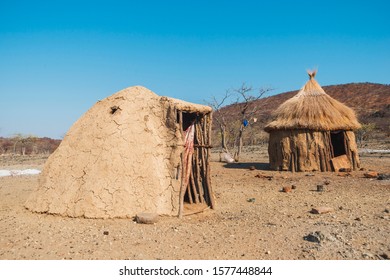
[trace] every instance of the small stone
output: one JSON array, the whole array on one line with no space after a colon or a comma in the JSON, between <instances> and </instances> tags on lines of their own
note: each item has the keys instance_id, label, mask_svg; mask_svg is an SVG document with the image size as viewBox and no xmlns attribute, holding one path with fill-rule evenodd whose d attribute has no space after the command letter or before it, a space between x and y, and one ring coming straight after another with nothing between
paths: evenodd
<instances>
[{"instance_id":1,"label":"small stone","mask_svg":"<svg viewBox=\"0 0 390 280\"><path fill-rule=\"evenodd\" d=\"M282 192L288 193L292 191L292 187L283 187Z\"/></svg>"},{"instance_id":2,"label":"small stone","mask_svg":"<svg viewBox=\"0 0 390 280\"><path fill-rule=\"evenodd\" d=\"M254 171L252 170L256 170L256 167L255 166L251 166L250 165L249 170Z\"/></svg>"},{"instance_id":3,"label":"small stone","mask_svg":"<svg viewBox=\"0 0 390 280\"><path fill-rule=\"evenodd\" d=\"M385 209L384 212L386 213L390 213L390 210L389 209Z\"/></svg>"},{"instance_id":4,"label":"small stone","mask_svg":"<svg viewBox=\"0 0 390 280\"><path fill-rule=\"evenodd\" d=\"M342 173L338 173L337 176L343 177L347 177L351 176L351 173L349 172L340 172Z\"/></svg>"},{"instance_id":5,"label":"small stone","mask_svg":"<svg viewBox=\"0 0 390 280\"><path fill-rule=\"evenodd\" d=\"M319 192L323 192L325 190L323 185L317 185L317 191Z\"/></svg>"},{"instance_id":6,"label":"small stone","mask_svg":"<svg viewBox=\"0 0 390 280\"><path fill-rule=\"evenodd\" d=\"M291 188L295 190L297 187L296 185L292 185Z\"/></svg>"},{"instance_id":7,"label":"small stone","mask_svg":"<svg viewBox=\"0 0 390 280\"><path fill-rule=\"evenodd\" d=\"M357 221L361 221L361 219L362 218L358 217L353 220Z\"/></svg>"},{"instance_id":8,"label":"small stone","mask_svg":"<svg viewBox=\"0 0 390 280\"><path fill-rule=\"evenodd\" d=\"M256 174L255 176L256 178L260 178L265 179L272 180L273 176L266 175L260 174Z\"/></svg>"},{"instance_id":9,"label":"small stone","mask_svg":"<svg viewBox=\"0 0 390 280\"><path fill-rule=\"evenodd\" d=\"M350 172L353 170L350 168L341 168L340 167L339 172Z\"/></svg>"},{"instance_id":10,"label":"small stone","mask_svg":"<svg viewBox=\"0 0 390 280\"><path fill-rule=\"evenodd\" d=\"M366 169L365 168L361 168L358 170L362 171L366 171Z\"/></svg>"},{"instance_id":11,"label":"small stone","mask_svg":"<svg viewBox=\"0 0 390 280\"><path fill-rule=\"evenodd\" d=\"M377 178L378 176L378 172L372 171L370 172L364 173L364 177L369 178Z\"/></svg>"},{"instance_id":12,"label":"small stone","mask_svg":"<svg viewBox=\"0 0 390 280\"><path fill-rule=\"evenodd\" d=\"M317 208L312 208L311 213L314 214L323 214L328 213L333 211L333 208L329 207L315 207Z\"/></svg>"},{"instance_id":13,"label":"small stone","mask_svg":"<svg viewBox=\"0 0 390 280\"><path fill-rule=\"evenodd\" d=\"M380 257L386 260L389 260L389 255L385 253L381 254L380 253Z\"/></svg>"},{"instance_id":14,"label":"small stone","mask_svg":"<svg viewBox=\"0 0 390 280\"><path fill-rule=\"evenodd\" d=\"M390 180L390 174L378 174L378 175L377 179L380 180Z\"/></svg>"},{"instance_id":15,"label":"small stone","mask_svg":"<svg viewBox=\"0 0 390 280\"><path fill-rule=\"evenodd\" d=\"M103 231L104 236L105 235L109 235L109 231Z\"/></svg>"},{"instance_id":16,"label":"small stone","mask_svg":"<svg viewBox=\"0 0 390 280\"><path fill-rule=\"evenodd\" d=\"M265 254L270 255L271 253L271 251L266 251Z\"/></svg>"},{"instance_id":17,"label":"small stone","mask_svg":"<svg viewBox=\"0 0 390 280\"><path fill-rule=\"evenodd\" d=\"M373 258L375 258L373 254L369 253L364 253L361 255L365 258L375 259Z\"/></svg>"},{"instance_id":18,"label":"small stone","mask_svg":"<svg viewBox=\"0 0 390 280\"><path fill-rule=\"evenodd\" d=\"M249 198L248 197L247 202L251 202L252 203L256 201L256 199L254 198Z\"/></svg>"},{"instance_id":19,"label":"small stone","mask_svg":"<svg viewBox=\"0 0 390 280\"><path fill-rule=\"evenodd\" d=\"M305 240L311 242L319 243L325 239L325 238L324 234L319 231L316 231L316 232L308 234L308 235L303 238Z\"/></svg>"},{"instance_id":20,"label":"small stone","mask_svg":"<svg viewBox=\"0 0 390 280\"><path fill-rule=\"evenodd\" d=\"M159 217L158 214L154 213L140 213L136 215L136 222L142 224L153 224L157 222Z\"/></svg>"},{"instance_id":21,"label":"small stone","mask_svg":"<svg viewBox=\"0 0 390 280\"><path fill-rule=\"evenodd\" d=\"M329 185L330 183L330 181L329 180L325 180L324 183L325 185Z\"/></svg>"}]
</instances>

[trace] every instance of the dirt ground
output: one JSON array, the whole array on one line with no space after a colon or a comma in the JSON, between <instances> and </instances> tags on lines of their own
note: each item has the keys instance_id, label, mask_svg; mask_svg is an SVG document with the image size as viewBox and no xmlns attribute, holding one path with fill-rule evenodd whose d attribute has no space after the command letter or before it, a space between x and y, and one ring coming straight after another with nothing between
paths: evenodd
<instances>
[{"instance_id":1,"label":"dirt ground","mask_svg":"<svg viewBox=\"0 0 390 280\"><path fill-rule=\"evenodd\" d=\"M390 154L366 154L361 156L362 170L349 173L297 173L268 171L268 157L265 147L251 147L244 155L241 163L226 164L218 161L218 155L214 154L211 164L212 180L217 206L215 210L209 210L179 219L175 217L161 217L154 225L138 224L129 219L79 219L33 213L25 209L23 205L29 195L37 186L37 176L0 177L0 259L139 259L143 260L164 259L199 259L206 260L233 259L267 259L276 260L315 259L345 259L349 260L366 259L390 259L390 180L366 179L363 174L370 170L390 174ZM0 160L0 169L42 168L46 157L2 158ZM311 210L320 206L333 208L331 212L322 214L312 214ZM281 188L295 186L291 192L281 192ZM317 185L323 185L325 191L317 192Z\"/></svg>"}]
</instances>

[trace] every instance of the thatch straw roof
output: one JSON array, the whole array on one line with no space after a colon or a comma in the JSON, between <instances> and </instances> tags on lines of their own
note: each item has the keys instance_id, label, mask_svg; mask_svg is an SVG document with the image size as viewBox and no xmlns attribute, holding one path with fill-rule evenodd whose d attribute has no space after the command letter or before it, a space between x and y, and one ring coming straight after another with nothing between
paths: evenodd
<instances>
[{"instance_id":1,"label":"thatch straw roof","mask_svg":"<svg viewBox=\"0 0 390 280\"><path fill-rule=\"evenodd\" d=\"M281 104L274 114L273 120L263 129L268 132L275 130L308 129L318 131L349 130L354 130L360 128L360 125L353 110L342 103L329 96L321 87L314 78L317 71L309 72L309 80L295 96Z\"/></svg>"}]
</instances>

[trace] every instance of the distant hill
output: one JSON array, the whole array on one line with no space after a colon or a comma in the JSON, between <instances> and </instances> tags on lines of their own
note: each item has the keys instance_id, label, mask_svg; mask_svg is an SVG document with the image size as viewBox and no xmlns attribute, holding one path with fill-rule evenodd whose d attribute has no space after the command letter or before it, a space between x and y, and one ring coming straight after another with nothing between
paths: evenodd
<instances>
[{"instance_id":1,"label":"distant hill","mask_svg":"<svg viewBox=\"0 0 390 280\"><path fill-rule=\"evenodd\" d=\"M371 83L349 83L349 84L322 86L326 93L341 102L354 109L357 114L359 121L363 124L373 124L376 128L376 137L389 141L390 137L390 85ZM263 131L264 126L271 120L271 116L278 106L288 99L297 94L298 90L296 90L267 97L254 101L252 105L259 108L257 115L256 113L257 122L251 121L249 127L245 130L244 145L266 143L268 139L268 134ZM13 153L30 155L31 154L51 154L59 145L62 140L51 139L46 137L42 138L28 137L20 139L18 137L8 138L0 137L0 155ZM228 125L228 144L232 146L240 124L238 116L239 114L239 105L233 104L220 109L226 117ZM218 147L220 139L216 120L213 123L213 146Z\"/></svg>"},{"instance_id":2,"label":"distant hill","mask_svg":"<svg viewBox=\"0 0 390 280\"><path fill-rule=\"evenodd\" d=\"M62 140L53 139L46 137L41 138L29 136L22 136L20 135L18 136L8 138L0 137L0 155L11 154L27 155L46 154L51 154L58 147Z\"/></svg>"},{"instance_id":3,"label":"distant hill","mask_svg":"<svg viewBox=\"0 0 390 280\"><path fill-rule=\"evenodd\" d=\"M351 83L347 84L324 86L322 87L326 93L337 100L354 109L360 122L366 124L370 123L375 124L377 132L382 134L386 137L390 137L390 85L371 83ZM247 137L243 140L247 144L256 144L266 140L267 135L263 131L264 126L271 120L271 115L280 104L297 94L297 90L271 96L254 101L253 105L259 108L257 116L258 122L252 123L252 127L246 131ZM222 110L227 117L228 123L233 126L237 126L237 115L239 115L239 106L235 104L224 107ZM219 140L218 135L218 129L214 121L214 145L217 146ZM235 135L230 134L229 139L231 145Z\"/></svg>"}]
</instances>

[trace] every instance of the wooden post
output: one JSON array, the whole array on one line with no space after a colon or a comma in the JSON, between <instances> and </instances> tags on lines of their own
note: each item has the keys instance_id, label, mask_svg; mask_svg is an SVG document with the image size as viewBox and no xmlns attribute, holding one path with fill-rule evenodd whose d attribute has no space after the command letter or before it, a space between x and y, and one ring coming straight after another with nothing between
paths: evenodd
<instances>
[{"instance_id":1,"label":"wooden post","mask_svg":"<svg viewBox=\"0 0 390 280\"><path fill-rule=\"evenodd\" d=\"M197 158L199 153L199 148L200 147L196 148L193 157L193 167L192 174L193 176L191 177L193 181L193 183L195 187L198 191L200 203L204 203L204 191L202 186L199 182L197 178L199 178L198 175L198 162ZM196 177L196 181L195 179Z\"/></svg>"},{"instance_id":2,"label":"wooden post","mask_svg":"<svg viewBox=\"0 0 390 280\"><path fill-rule=\"evenodd\" d=\"M182 136L183 134L183 120L182 111L178 110L177 112L179 115L179 121L178 119L179 123L180 129Z\"/></svg>"},{"instance_id":3,"label":"wooden post","mask_svg":"<svg viewBox=\"0 0 390 280\"><path fill-rule=\"evenodd\" d=\"M290 157L291 165L290 163L291 169L291 170L294 174L295 170L296 172L295 167L296 169L295 164L295 156L293 152L292 151Z\"/></svg>"},{"instance_id":4,"label":"wooden post","mask_svg":"<svg viewBox=\"0 0 390 280\"><path fill-rule=\"evenodd\" d=\"M193 186L192 187L192 195L193 193L195 203L199 203L199 195L196 188L194 177L194 172L192 167L190 171L190 178L191 180L189 185ZM190 198L190 203L192 203L192 199L191 195L190 195L191 199ZM190 194L191 194L191 190L189 189L188 188L189 194ZM190 160L192 161L192 157Z\"/></svg>"},{"instance_id":5,"label":"wooden post","mask_svg":"<svg viewBox=\"0 0 390 280\"><path fill-rule=\"evenodd\" d=\"M208 143L207 152L207 156L208 154L207 161L208 170L207 174L208 186L210 194L211 200L211 209L215 209L216 205L215 206L214 194L211 182L211 172L210 161L211 147L212 123L212 112L211 112L206 116L208 116L207 121L208 128L207 132L208 136L208 140L207 145Z\"/></svg>"},{"instance_id":6,"label":"wooden post","mask_svg":"<svg viewBox=\"0 0 390 280\"><path fill-rule=\"evenodd\" d=\"M211 183L210 158L211 136L211 132L212 126L211 128L212 120L211 118L212 114L210 113L207 115L205 115L205 128L204 133L207 134L207 142L204 143L208 145L206 152L207 157L205 162L206 166L206 181L208 193L210 204L211 209L215 209L215 204L212 187Z\"/></svg>"},{"instance_id":7,"label":"wooden post","mask_svg":"<svg viewBox=\"0 0 390 280\"><path fill-rule=\"evenodd\" d=\"M184 164L185 160L184 159L185 155L184 151L181 155L181 167L182 165L181 172L181 180L179 196L179 204L178 217L181 218L182 218L183 213L184 209L184 200L185 188L184 184L185 172Z\"/></svg>"},{"instance_id":8,"label":"wooden post","mask_svg":"<svg viewBox=\"0 0 390 280\"><path fill-rule=\"evenodd\" d=\"M190 172L189 176L190 181L188 182L186 191L188 198L190 204L193 204L194 203L192 194L191 189L191 172Z\"/></svg>"}]
</instances>

